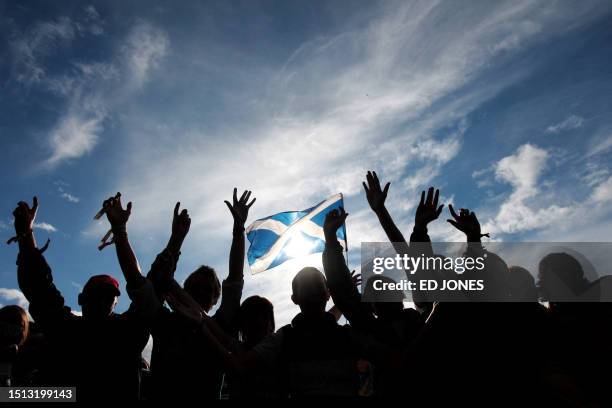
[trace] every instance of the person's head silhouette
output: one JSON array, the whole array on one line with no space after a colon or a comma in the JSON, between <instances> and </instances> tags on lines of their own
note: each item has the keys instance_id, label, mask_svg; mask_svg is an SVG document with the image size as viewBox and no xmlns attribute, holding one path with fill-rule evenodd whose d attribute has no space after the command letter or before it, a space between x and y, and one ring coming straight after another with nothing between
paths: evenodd
<instances>
[{"instance_id":1,"label":"person's head silhouette","mask_svg":"<svg viewBox=\"0 0 612 408\"><path fill-rule=\"evenodd\" d=\"M538 293L534 278L528 270L519 266L511 266L509 269L508 280L510 296L511 300L515 301L534 302L538 300Z\"/></svg>"},{"instance_id":2,"label":"person's head silhouette","mask_svg":"<svg viewBox=\"0 0 612 408\"><path fill-rule=\"evenodd\" d=\"M326 304L330 297L330 295L325 277L318 269L311 267L305 267L297 273L292 282L292 294L291 298L294 304L298 305L303 314L320 314L324 312Z\"/></svg>"},{"instance_id":3,"label":"person's head silhouette","mask_svg":"<svg viewBox=\"0 0 612 408\"><path fill-rule=\"evenodd\" d=\"M29 333L29 318L27 313L22 307L15 305L8 305L0 308L0 356L2 361L7 351L12 350L17 351L25 342Z\"/></svg>"},{"instance_id":4,"label":"person's head silhouette","mask_svg":"<svg viewBox=\"0 0 612 408\"><path fill-rule=\"evenodd\" d=\"M184 283L184 289L206 312L210 311L217 302L221 294L221 284L214 269L207 266L200 266L197 270L190 274Z\"/></svg>"},{"instance_id":5,"label":"person's head silhouette","mask_svg":"<svg viewBox=\"0 0 612 408\"><path fill-rule=\"evenodd\" d=\"M109 275L97 275L91 277L87 282L78 297L78 302L82 309L83 317L90 319L98 319L107 317L112 314L120 295L119 284L116 279Z\"/></svg>"},{"instance_id":6,"label":"person's head silhouette","mask_svg":"<svg viewBox=\"0 0 612 408\"><path fill-rule=\"evenodd\" d=\"M255 295L244 300L238 312L238 326L241 338L247 347L251 347L257 344L266 337L274 333L275 329L275 323L273 305L268 299Z\"/></svg>"},{"instance_id":7,"label":"person's head silhouette","mask_svg":"<svg viewBox=\"0 0 612 408\"><path fill-rule=\"evenodd\" d=\"M552 253L545 256L539 263L538 286L542 300L551 302L567 300L572 300L581 294L585 289L589 282L585 277L583 269L580 263L572 256L566 253Z\"/></svg>"}]
</instances>

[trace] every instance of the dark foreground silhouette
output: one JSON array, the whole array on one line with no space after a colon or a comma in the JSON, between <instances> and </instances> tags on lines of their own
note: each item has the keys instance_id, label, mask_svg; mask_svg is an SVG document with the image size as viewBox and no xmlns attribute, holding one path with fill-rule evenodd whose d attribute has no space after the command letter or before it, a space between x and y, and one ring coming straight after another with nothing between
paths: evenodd
<instances>
[{"instance_id":1,"label":"dark foreground silhouette","mask_svg":"<svg viewBox=\"0 0 612 408\"><path fill-rule=\"evenodd\" d=\"M233 220L228 276L221 282L214 268L200 266L180 285L174 278L183 242L192 225L188 211L175 204L168 243L160 252L144 276L126 232L133 205L122 206L120 193L103 201L102 210L110 225L119 265L127 284L123 289L112 275L91 276L77 299L83 315L73 313L54 284L52 271L43 254L49 243L39 249L32 230L39 203L19 202L13 214L18 247L17 270L19 286L29 302L29 314L17 305L0 308L0 375L4 385L39 386L76 386L78 400L200 400L220 398L385 397L436 402L448 397L457 402L486 402L499 405L611 406L612 318L610 303L552 301L569 288L572 293L586 293L601 282L588 282L577 260L564 253L552 253L541 260L536 282L530 272L518 266L508 267L502 259L489 252L494 294L514 302L438 302L416 292L414 309L404 307L404 297L380 300L372 289L378 280L392 282L389 277L368 278L363 295L358 291L359 275L351 273L335 234L349 216L343 209L328 212L324 225L323 272L309 266L297 272L291 286L291 300L301 310L287 326L276 329L273 305L260 295L243 300L245 243L244 229L253 200L248 190L239 197L235 188L232 202L225 201ZM439 190L423 191L416 209L413 229L407 242L385 206L390 184L381 187L377 174L369 171L363 184L368 203L398 254L418 248L434 256L427 227L443 213ZM484 234L474 211L449 207L449 226L464 233L469 250L479 255L488 252L480 241ZM122 314L113 312L119 296L125 294L131 299L130 307ZM150 335L154 338L150 365L140 355ZM337 323L343 314L349 324ZM335 306L326 310L330 298ZM538 301L549 301L546 308Z\"/></svg>"}]
</instances>

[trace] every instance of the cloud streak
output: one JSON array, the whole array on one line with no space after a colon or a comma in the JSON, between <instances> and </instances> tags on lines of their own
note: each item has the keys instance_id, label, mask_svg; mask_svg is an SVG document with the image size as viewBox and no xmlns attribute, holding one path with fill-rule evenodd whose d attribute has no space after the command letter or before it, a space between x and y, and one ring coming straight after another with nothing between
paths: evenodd
<instances>
[{"instance_id":1,"label":"cloud streak","mask_svg":"<svg viewBox=\"0 0 612 408\"><path fill-rule=\"evenodd\" d=\"M36 229L42 230L48 232L56 232L58 231L56 227L46 222L35 222L33 226Z\"/></svg>"},{"instance_id":2,"label":"cloud streak","mask_svg":"<svg viewBox=\"0 0 612 408\"><path fill-rule=\"evenodd\" d=\"M559 133L565 131L579 128L583 125L584 121L582 117L575 115L571 115L564 120L558 123L549 126L546 130L547 133Z\"/></svg>"},{"instance_id":3,"label":"cloud streak","mask_svg":"<svg viewBox=\"0 0 612 408\"><path fill-rule=\"evenodd\" d=\"M11 304L15 304L27 310L29 303L24 294L20 290L12 288L0 288L0 300L2 300L2 303L0 303L0 307L5 305L6 303Z\"/></svg>"}]
</instances>

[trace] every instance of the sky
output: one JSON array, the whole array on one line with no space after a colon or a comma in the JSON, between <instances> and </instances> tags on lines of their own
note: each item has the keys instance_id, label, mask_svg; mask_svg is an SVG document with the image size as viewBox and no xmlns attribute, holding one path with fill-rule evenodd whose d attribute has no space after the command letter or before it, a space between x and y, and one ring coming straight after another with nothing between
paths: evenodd
<instances>
[{"instance_id":1,"label":"sky","mask_svg":"<svg viewBox=\"0 0 612 408\"><path fill-rule=\"evenodd\" d=\"M95 2L0 1L0 228L4 241L12 236L12 211L18 201L38 196L40 203L36 233L39 243L52 239L46 256L66 303L78 311L77 296L90 275L106 273L121 277L113 248L98 252L97 243L109 225L91 220L104 199L120 191L134 206L127 230L144 272L168 241L174 202L179 201L190 211L192 223L176 275L180 282L201 264L213 266L222 279L226 275L233 220L223 201L231 198L233 187L252 190L257 201L251 210L250 221L283 211L305 209L338 192L345 194L350 267L358 268L360 242L385 241L384 233L367 205L361 183L370 168L391 185L387 206L405 235L409 236L420 191L433 184L441 189L442 202L474 210L494 241L609 241L612 228L612 4L608 1L352 1L165 1ZM245 270L245 296L257 293L274 301L277 325L286 324L298 310L290 301L290 282L297 269L296 264L252 276ZM16 283L16 246L0 245L0 304L27 304ZM446 211L429 229L434 241L463 241L463 237L448 224ZM320 254L300 262L320 266ZM117 311L126 310L129 299L122 295Z\"/></svg>"}]
</instances>

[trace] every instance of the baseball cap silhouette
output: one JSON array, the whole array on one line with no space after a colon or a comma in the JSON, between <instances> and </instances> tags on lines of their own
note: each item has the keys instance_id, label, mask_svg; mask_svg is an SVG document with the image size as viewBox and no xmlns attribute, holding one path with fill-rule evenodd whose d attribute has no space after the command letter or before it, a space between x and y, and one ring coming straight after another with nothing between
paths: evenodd
<instances>
[{"instance_id":1,"label":"baseball cap silhouette","mask_svg":"<svg viewBox=\"0 0 612 408\"><path fill-rule=\"evenodd\" d=\"M83 291L85 293L94 291L94 292L111 289L114 292L115 296L120 296L119 283L116 279L109 275L103 275L96 275L91 277L84 286Z\"/></svg>"}]
</instances>

